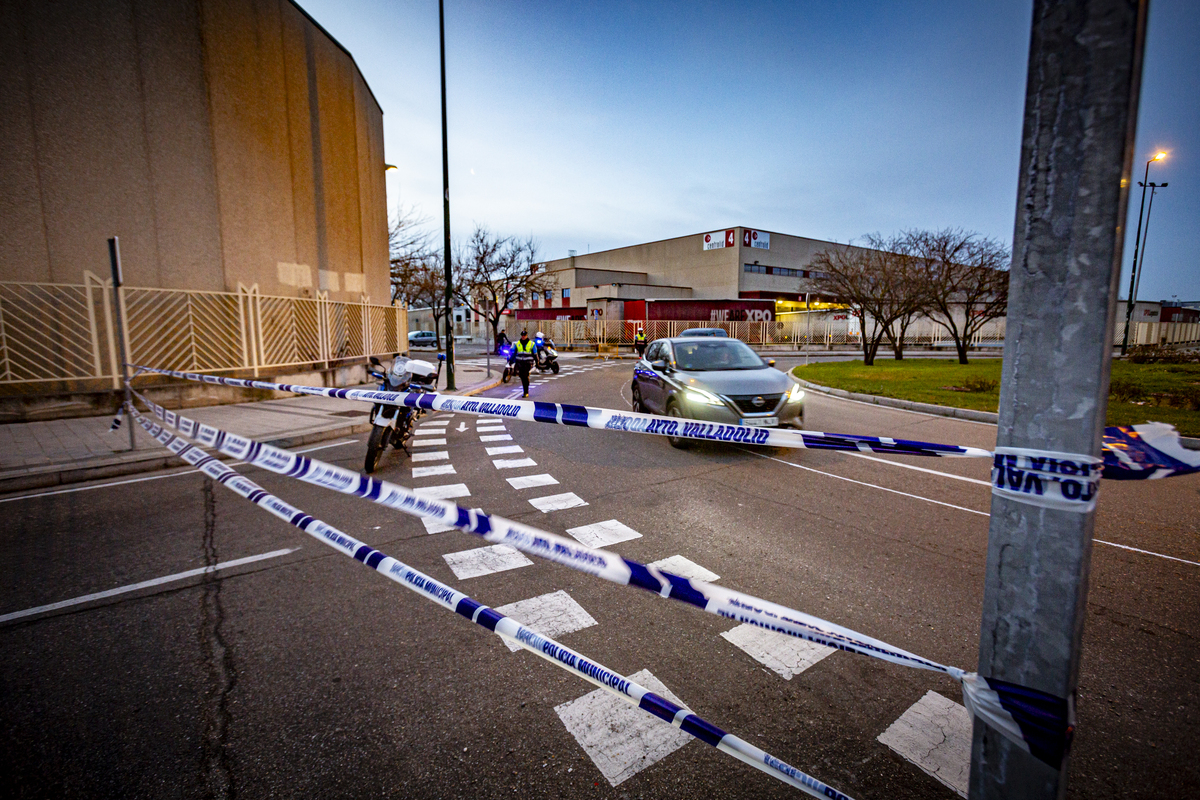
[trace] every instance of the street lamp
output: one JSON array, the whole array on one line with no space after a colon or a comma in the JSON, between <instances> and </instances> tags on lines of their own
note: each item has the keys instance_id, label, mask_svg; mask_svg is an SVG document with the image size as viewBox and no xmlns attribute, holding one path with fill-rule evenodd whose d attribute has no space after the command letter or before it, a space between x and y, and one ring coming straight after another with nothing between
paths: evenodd
<instances>
[{"instance_id":1,"label":"street lamp","mask_svg":"<svg viewBox=\"0 0 1200 800\"><path fill-rule=\"evenodd\" d=\"M1145 229L1143 233L1140 258L1141 262L1141 268L1138 272L1132 295L1132 300L1135 304L1140 288L1140 280L1144 272L1144 262L1147 245L1150 219L1152 212L1154 198L1158 188L1166 188L1169 184L1165 182L1158 184L1151 182L1147 184L1151 189L1150 200L1146 212Z\"/></svg>"},{"instance_id":2,"label":"street lamp","mask_svg":"<svg viewBox=\"0 0 1200 800\"><path fill-rule=\"evenodd\" d=\"M1142 188L1142 194L1137 231L1135 235L1135 248L1133 260L1131 267L1131 275L1129 297L1121 352L1122 356L1127 353L1129 332L1135 293L1135 282L1142 227L1142 214L1145 208L1145 191L1148 181L1148 168L1151 163L1163 160L1167 157L1167 152L1159 151L1146 163L1144 179L1140 184Z\"/></svg>"}]
</instances>

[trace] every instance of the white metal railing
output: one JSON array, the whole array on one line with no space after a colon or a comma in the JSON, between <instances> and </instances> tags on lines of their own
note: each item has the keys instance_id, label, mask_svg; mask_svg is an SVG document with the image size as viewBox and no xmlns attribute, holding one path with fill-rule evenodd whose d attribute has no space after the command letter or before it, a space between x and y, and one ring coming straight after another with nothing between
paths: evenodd
<instances>
[{"instance_id":1,"label":"white metal railing","mask_svg":"<svg viewBox=\"0 0 1200 800\"><path fill-rule=\"evenodd\" d=\"M0 385L33 387L50 382L101 384L120 388L120 371L114 314L119 312L124 320L125 345L131 362L196 372L251 370L255 373L289 367L326 368L341 361L391 353L407 349L407 312L402 308L370 304L366 297L360 302L331 301L325 292L312 299L261 295L257 285L239 285L236 293L127 287L119 289L119 309L114 309L112 282L85 271L82 284L0 282Z\"/></svg>"},{"instance_id":2,"label":"white metal railing","mask_svg":"<svg viewBox=\"0 0 1200 800\"><path fill-rule=\"evenodd\" d=\"M506 316L501 327L514 342L522 329L539 330L563 348L584 348L602 345L632 345L637 328L643 326L648 340L676 336L689 327L721 328L733 337L754 345L831 347L835 345L861 345L861 334L856 321L848 312L823 312L819 317L815 312L810 322L803 313L782 315L774 322L651 321L628 320L518 320ZM1135 323L1131 328L1131 344L1171 344L1200 343L1200 323ZM927 317L913 322L906 331L904 341L905 347L953 348L953 340L942 326ZM987 323L970 339L973 347L988 347L1003 344L1007 320L1000 318ZM1118 325L1115 334L1115 345L1120 346L1124 327Z\"/></svg>"}]
</instances>

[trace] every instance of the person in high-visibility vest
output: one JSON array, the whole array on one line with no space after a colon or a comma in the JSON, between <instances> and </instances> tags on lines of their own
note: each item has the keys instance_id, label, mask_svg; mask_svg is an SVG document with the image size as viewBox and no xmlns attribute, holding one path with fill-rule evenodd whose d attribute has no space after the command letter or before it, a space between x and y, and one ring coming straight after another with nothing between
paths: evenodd
<instances>
[{"instance_id":1,"label":"person in high-visibility vest","mask_svg":"<svg viewBox=\"0 0 1200 800\"><path fill-rule=\"evenodd\" d=\"M647 344L647 339L643 329L639 326L636 331L636 334L634 340L634 347L639 357L643 355Z\"/></svg>"},{"instance_id":2,"label":"person in high-visibility vest","mask_svg":"<svg viewBox=\"0 0 1200 800\"><path fill-rule=\"evenodd\" d=\"M519 341L514 345L513 353L510 357L510 364L513 364L522 384L523 390L523 397L529 397L529 375L535 359L536 345L529 338L527 330L522 330Z\"/></svg>"}]
</instances>

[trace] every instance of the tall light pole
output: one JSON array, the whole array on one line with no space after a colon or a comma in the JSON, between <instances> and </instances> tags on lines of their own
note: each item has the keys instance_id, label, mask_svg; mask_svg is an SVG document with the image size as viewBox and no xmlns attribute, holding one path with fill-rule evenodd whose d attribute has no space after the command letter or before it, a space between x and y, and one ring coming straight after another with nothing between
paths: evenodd
<instances>
[{"instance_id":1,"label":"tall light pole","mask_svg":"<svg viewBox=\"0 0 1200 800\"><path fill-rule=\"evenodd\" d=\"M1135 305L1140 289L1140 281L1145 269L1144 264L1148 238L1150 220L1152 212L1154 198L1158 188L1165 188L1169 185L1166 181L1161 184L1151 182L1147 185L1151 188L1150 200L1146 212L1145 228L1143 232L1141 251L1140 258L1141 269L1138 270L1136 280L1131 298L1132 301Z\"/></svg>"},{"instance_id":2,"label":"tall light pole","mask_svg":"<svg viewBox=\"0 0 1200 800\"><path fill-rule=\"evenodd\" d=\"M451 248L447 116L445 49L444 38L444 0L439 0L439 21L441 85L442 141L444 200L444 273L445 289L444 298L446 314L446 391L456 390L455 379L454 356Z\"/></svg>"},{"instance_id":3,"label":"tall light pole","mask_svg":"<svg viewBox=\"0 0 1200 800\"><path fill-rule=\"evenodd\" d=\"M1150 164L1165 159L1168 154L1160 150L1150 159L1146 163L1144 179L1140 184L1142 188L1141 203L1139 211L1139 217L1135 239L1135 247L1131 270L1130 286L1123 340L1121 350L1122 355L1127 354L1128 339L1134 300L1135 282L1142 226L1142 216L1145 206L1145 190L1148 180L1148 169Z\"/></svg>"}]
</instances>

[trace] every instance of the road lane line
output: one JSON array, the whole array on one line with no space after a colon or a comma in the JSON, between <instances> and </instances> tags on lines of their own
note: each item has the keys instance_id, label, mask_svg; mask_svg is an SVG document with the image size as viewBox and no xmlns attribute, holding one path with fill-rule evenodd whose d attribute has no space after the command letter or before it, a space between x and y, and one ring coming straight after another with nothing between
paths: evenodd
<instances>
[{"instance_id":1,"label":"road lane line","mask_svg":"<svg viewBox=\"0 0 1200 800\"><path fill-rule=\"evenodd\" d=\"M86 486L82 486L36 493L5 498L0 498L0 504L19 500L86 491L141 482L151 481L187 475L195 474L199 471L191 468L165 475L155 475ZM358 440L345 440L337 442L294 451L302 454L358 442ZM231 465L240 465L244 462L231 462Z\"/></svg>"},{"instance_id":2,"label":"road lane line","mask_svg":"<svg viewBox=\"0 0 1200 800\"><path fill-rule=\"evenodd\" d=\"M757 453L743 448L738 448L748 453L796 468L844 481L919 500L983 516L990 517L990 513L976 510L917 495L888 488L804 466L778 458Z\"/></svg>"},{"instance_id":3,"label":"road lane line","mask_svg":"<svg viewBox=\"0 0 1200 800\"><path fill-rule=\"evenodd\" d=\"M854 452L846 452L847 455L893 466L912 470L985 486L991 486L990 481L981 480L938 471L914 465L896 462L885 459Z\"/></svg>"},{"instance_id":4,"label":"road lane line","mask_svg":"<svg viewBox=\"0 0 1200 800\"><path fill-rule=\"evenodd\" d=\"M282 556L295 552L301 548L289 548L233 560L190 570L75 598L6 614L0 616L0 623L8 621L115 596L204 574Z\"/></svg>"},{"instance_id":5,"label":"road lane line","mask_svg":"<svg viewBox=\"0 0 1200 800\"><path fill-rule=\"evenodd\" d=\"M1136 552L1154 556L1195 566L1200 566L1200 562L1192 561L1187 560L1129 546L1101 540L1093 539L1094 542Z\"/></svg>"}]
</instances>

